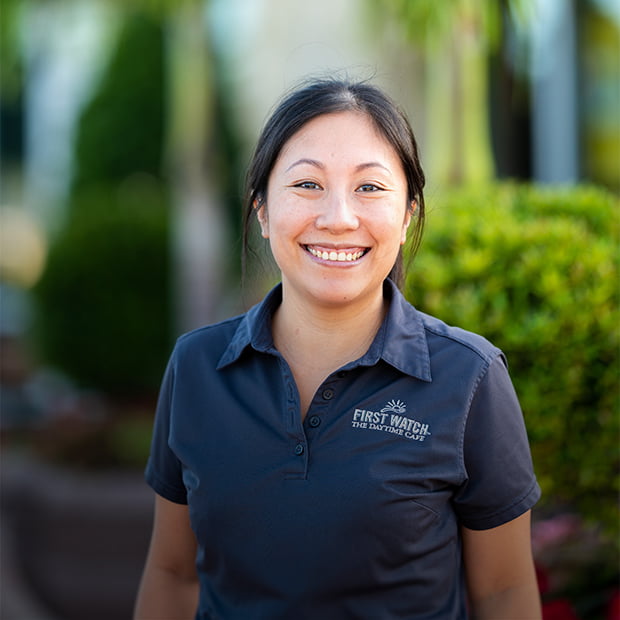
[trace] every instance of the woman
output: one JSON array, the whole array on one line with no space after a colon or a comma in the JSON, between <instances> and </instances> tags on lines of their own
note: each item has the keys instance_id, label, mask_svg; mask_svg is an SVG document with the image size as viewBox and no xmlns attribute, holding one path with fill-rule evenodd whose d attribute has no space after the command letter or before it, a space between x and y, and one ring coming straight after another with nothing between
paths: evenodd
<instances>
[{"instance_id":1,"label":"woman","mask_svg":"<svg viewBox=\"0 0 620 620\"><path fill-rule=\"evenodd\" d=\"M424 218L423 178L414 137L405 117L381 91L367 84L327 80L311 82L285 97L263 129L249 172L246 229L256 217L281 273L281 284L247 314L189 333L178 340L164 377L146 478L156 492L154 531L136 607L136 619L172 618L229 619L453 618L532 619L541 617L530 547L530 511L540 494L532 468L523 419L500 351L482 338L418 312L406 302L395 284L400 278L401 248L409 235L417 246Z\"/></svg>"}]
</instances>

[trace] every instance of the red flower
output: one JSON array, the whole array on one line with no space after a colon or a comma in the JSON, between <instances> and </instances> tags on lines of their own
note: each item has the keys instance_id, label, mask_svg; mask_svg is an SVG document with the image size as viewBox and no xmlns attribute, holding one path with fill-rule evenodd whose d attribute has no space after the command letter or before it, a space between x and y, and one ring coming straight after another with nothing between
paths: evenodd
<instances>
[{"instance_id":1,"label":"red flower","mask_svg":"<svg viewBox=\"0 0 620 620\"><path fill-rule=\"evenodd\" d=\"M620 590L616 590L611 599L608 606L606 616L606 620L620 620Z\"/></svg>"},{"instance_id":2,"label":"red flower","mask_svg":"<svg viewBox=\"0 0 620 620\"><path fill-rule=\"evenodd\" d=\"M575 613L569 601L565 599L560 599L543 603L542 610L542 614L543 620L579 620L578 616Z\"/></svg>"},{"instance_id":3,"label":"red flower","mask_svg":"<svg viewBox=\"0 0 620 620\"><path fill-rule=\"evenodd\" d=\"M546 570L542 567L537 564L535 566L537 582L538 582L538 588L540 593L543 594L547 593L549 590L549 577Z\"/></svg>"}]
</instances>

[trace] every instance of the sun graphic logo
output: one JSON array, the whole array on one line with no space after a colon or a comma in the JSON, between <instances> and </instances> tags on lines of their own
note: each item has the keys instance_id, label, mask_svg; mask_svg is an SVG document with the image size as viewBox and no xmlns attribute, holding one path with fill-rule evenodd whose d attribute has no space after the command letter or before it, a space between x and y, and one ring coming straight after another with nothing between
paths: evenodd
<instances>
[{"instance_id":1,"label":"sun graphic logo","mask_svg":"<svg viewBox=\"0 0 620 620\"><path fill-rule=\"evenodd\" d=\"M398 414L404 414L406 411L406 405L403 401L397 400L390 400L385 407L381 409L381 413L392 412Z\"/></svg>"}]
</instances>

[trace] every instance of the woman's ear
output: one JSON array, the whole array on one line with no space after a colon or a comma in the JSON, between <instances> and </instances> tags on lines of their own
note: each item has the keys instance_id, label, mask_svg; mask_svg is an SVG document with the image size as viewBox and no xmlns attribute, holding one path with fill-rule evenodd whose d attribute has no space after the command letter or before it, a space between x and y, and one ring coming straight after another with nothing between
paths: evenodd
<instances>
[{"instance_id":1,"label":"woman's ear","mask_svg":"<svg viewBox=\"0 0 620 620\"><path fill-rule=\"evenodd\" d=\"M401 234L401 238L400 242L402 246L406 241L407 235L407 231L412 219L412 217L415 212L417 208L417 204L415 200L412 200L406 211Z\"/></svg>"},{"instance_id":2,"label":"woman's ear","mask_svg":"<svg viewBox=\"0 0 620 620\"><path fill-rule=\"evenodd\" d=\"M256 213L257 217L261 230L261 234L263 238L267 239L269 238L268 225L268 217L265 202L259 198L254 201L253 207Z\"/></svg>"}]
</instances>

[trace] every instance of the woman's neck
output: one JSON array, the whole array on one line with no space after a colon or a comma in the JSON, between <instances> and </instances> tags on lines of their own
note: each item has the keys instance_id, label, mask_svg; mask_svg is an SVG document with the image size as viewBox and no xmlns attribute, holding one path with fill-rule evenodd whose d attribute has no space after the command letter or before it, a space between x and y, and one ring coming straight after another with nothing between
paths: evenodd
<instances>
[{"instance_id":1,"label":"woman's neck","mask_svg":"<svg viewBox=\"0 0 620 620\"><path fill-rule=\"evenodd\" d=\"M314 305L299 301L294 295L287 295L287 291L283 289L283 301L273 318L273 331L275 345L289 363L311 365L332 370L358 358L365 353L372 342L383 320L385 313L385 303L382 290L375 296L364 303L349 304L338 307Z\"/></svg>"}]
</instances>

